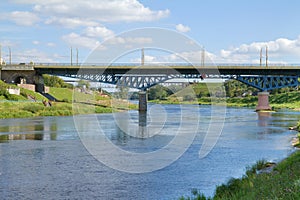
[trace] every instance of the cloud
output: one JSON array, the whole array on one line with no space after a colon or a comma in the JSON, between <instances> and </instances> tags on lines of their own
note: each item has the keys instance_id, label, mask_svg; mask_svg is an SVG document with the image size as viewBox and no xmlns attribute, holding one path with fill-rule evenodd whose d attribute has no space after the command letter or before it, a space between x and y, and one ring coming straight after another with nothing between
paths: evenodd
<instances>
[{"instance_id":1,"label":"cloud","mask_svg":"<svg viewBox=\"0 0 300 200\"><path fill-rule=\"evenodd\" d=\"M285 38L279 38L273 41L261 42L255 42L248 44L243 44L237 47L227 49L227 50L222 49L220 52L220 57L223 61L237 63L254 63L258 64L259 62L261 48L263 51L263 56L265 56L266 47L268 51L269 62L278 63L288 62L291 60L295 60L297 63L297 60L300 55L300 36L296 39L292 40Z\"/></svg>"},{"instance_id":2,"label":"cloud","mask_svg":"<svg viewBox=\"0 0 300 200\"><path fill-rule=\"evenodd\" d=\"M45 24L50 24L62 26L65 28L70 28L72 29L81 26L98 26L99 24L97 22L89 20L82 19L76 18L66 18L62 17L62 18L55 17L51 17L45 21Z\"/></svg>"},{"instance_id":3,"label":"cloud","mask_svg":"<svg viewBox=\"0 0 300 200\"><path fill-rule=\"evenodd\" d=\"M55 47L57 45L55 43L49 42L47 44L48 47Z\"/></svg>"},{"instance_id":4,"label":"cloud","mask_svg":"<svg viewBox=\"0 0 300 200\"><path fill-rule=\"evenodd\" d=\"M113 37L115 38L111 38L106 42L109 44L115 45L122 44L126 45L137 44L151 44L153 42L152 38L148 37Z\"/></svg>"},{"instance_id":5,"label":"cloud","mask_svg":"<svg viewBox=\"0 0 300 200\"><path fill-rule=\"evenodd\" d=\"M182 24L178 24L177 26L176 24L176 30L183 33L188 32L190 31L190 27L186 26Z\"/></svg>"},{"instance_id":6,"label":"cloud","mask_svg":"<svg viewBox=\"0 0 300 200\"><path fill-rule=\"evenodd\" d=\"M157 57L148 55L145 55L144 58L144 63L147 64L153 64L158 63ZM141 58L133 58L135 59L131 59L130 62L135 63L141 63Z\"/></svg>"},{"instance_id":7,"label":"cloud","mask_svg":"<svg viewBox=\"0 0 300 200\"><path fill-rule=\"evenodd\" d=\"M84 35L85 35L89 37L97 38L99 37L103 38L107 38L110 37L114 35L114 32L111 30L110 30L103 26L97 26L93 27L87 27L84 31Z\"/></svg>"},{"instance_id":8,"label":"cloud","mask_svg":"<svg viewBox=\"0 0 300 200\"><path fill-rule=\"evenodd\" d=\"M90 49L92 49L98 46L101 43L98 40L83 36L80 35L75 33L70 33L70 34L62 36L62 40L69 44L71 46L78 47L82 47Z\"/></svg>"},{"instance_id":9,"label":"cloud","mask_svg":"<svg viewBox=\"0 0 300 200\"><path fill-rule=\"evenodd\" d=\"M101 24L109 22L129 22L152 21L167 17L170 13L169 9L163 10L152 10L141 3L137 0L100 0L102 1L94 0L75 0L71 1L59 0L49 0L45 1L33 0L13 0L17 3L22 4L27 4L32 5L33 11L43 17L46 24L57 24L73 28L77 26L98 26Z\"/></svg>"},{"instance_id":10,"label":"cloud","mask_svg":"<svg viewBox=\"0 0 300 200\"><path fill-rule=\"evenodd\" d=\"M15 24L23 26L32 26L36 24L36 23L40 21L40 18L35 14L30 12L24 11L15 11L8 13L4 13L0 14L0 20L6 20L13 21Z\"/></svg>"},{"instance_id":11,"label":"cloud","mask_svg":"<svg viewBox=\"0 0 300 200\"><path fill-rule=\"evenodd\" d=\"M40 43L41 42L34 40L36 41L32 41L33 44L35 45L39 45Z\"/></svg>"}]
</instances>

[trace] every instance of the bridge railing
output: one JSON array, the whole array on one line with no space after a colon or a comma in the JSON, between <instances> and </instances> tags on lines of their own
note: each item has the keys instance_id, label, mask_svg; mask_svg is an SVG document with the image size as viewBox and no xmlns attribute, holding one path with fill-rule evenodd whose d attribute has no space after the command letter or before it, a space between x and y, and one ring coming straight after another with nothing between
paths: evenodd
<instances>
[{"instance_id":1,"label":"bridge railing","mask_svg":"<svg viewBox=\"0 0 300 200\"><path fill-rule=\"evenodd\" d=\"M11 66L17 67L18 66L22 67L27 66L140 66L140 63L78 63L80 64L72 63L36 63L32 64L28 63L14 63L10 64L0 65L3 69L4 66L8 67ZM251 66L256 67L265 67L267 66L253 63L242 63L244 64L236 63L205 63L205 66L243 66L247 67ZM158 63L153 63L145 64L145 66L149 65L154 66L152 65L165 66L192 66L192 64L186 63L176 63L160 62L156 62ZM267 65L270 66L292 66L299 67L300 65L299 63L290 63L292 64L286 63L271 63ZM193 65L197 66L201 66L201 63L193 63Z\"/></svg>"}]
</instances>

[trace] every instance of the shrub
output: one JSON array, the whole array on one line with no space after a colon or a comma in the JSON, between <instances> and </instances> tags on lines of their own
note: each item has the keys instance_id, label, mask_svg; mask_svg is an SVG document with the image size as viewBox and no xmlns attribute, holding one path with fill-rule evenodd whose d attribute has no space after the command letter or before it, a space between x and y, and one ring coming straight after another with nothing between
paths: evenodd
<instances>
[{"instance_id":1,"label":"shrub","mask_svg":"<svg viewBox=\"0 0 300 200\"><path fill-rule=\"evenodd\" d=\"M43 105L39 103L40 104L32 103L30 104L28 104L23 107L23 110L28 111L32 113L38 113L39 111L44 109L44 106Z\"/></svg>"}]
</instances>

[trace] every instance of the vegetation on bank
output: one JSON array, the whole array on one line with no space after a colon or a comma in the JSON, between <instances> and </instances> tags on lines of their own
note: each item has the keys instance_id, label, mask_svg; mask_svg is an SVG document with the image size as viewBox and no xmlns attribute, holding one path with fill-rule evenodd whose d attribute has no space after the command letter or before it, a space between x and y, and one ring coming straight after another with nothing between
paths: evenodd
<instances>
[{"instance_id":1,"label":"vegetation on bank","mask_svg":"<svg viewBox=\"0 0 300 200\"><path fill-rule=\"evenodd\" d=\"M79 114L102 113L106 113L115 111L117 110L110 107L104 107L95 105L73 104L61 102L52 102L51 106L44 106L42 102L16 102L9 101L0 103L0 119L9 118L23 118L27 117L48 116L67 116Z\"/></svg>"},{"instance_id":2,"label":"vegetation on bank","mask_svg":"<svg viewBox=\"0 0 300 200\"><path fill-rule=\"evenodd\" d=\"M42 95L38 93L26 89L20 88L12 84L7 84L1 81L0 82L0 118L18 118L42 116L65 116L81 114L106 113L116 112L121 110L136 109L136 105L131 104L127 101L119 99L114 99L109 95L101 90L101 92L94 89L89 89L89 83L85 81L79 81L76 87L64 82L61 78L44 75L44 79L48 86L58 86L56 87L50 87L50 95L54 96L57 100L56 102L51 102ZM20 95L9 94L7 89L9 88L20 89Z\"/></svg>"},{"instance_id":3,"label":"vegetation on bank","mask_svg":"<svg viewBox=\"0 0 300 200\"><path fill-rule=\"evenodd\" d=\"M206 197L197 190L193 190L190 197L182 197L179 199L183 200L187 199L192 200L205 200L209 199L214 200L236 200L245 199L249 200L264 199L278 199L291 200L300 199L300 151L297 151L284 160L276 165L270 172L261 172L265 169L271 165L274 165L263 161L258 161L256 165L247 168L245 175L239 179L232 178L228 182L217 187L214 197Z\"/></svg>"},{"instance_id":4,"label":"vegetation on bank","mask_svg":"<svg viewBox=\"0 0 300 200\"><path fill-rule=\"evenodd\" d=\"M259 92L257 89L253 88L234 80L231 80L224 83L211 83L207 84L203 83L193 83L186 87L179 90L170 90L170 88L161 86L156 86L150 89L148 94L150 101L155 103L172 104L192 104L209 105L213 104L224 105L232 107L252 107L254 108L257 104L258 99L257 94ZM300 92L295 88L284 88L280 89L271 91L269 99L271 108L272 107L275 109L300 109Z\"/></svg>"}]
</instances>

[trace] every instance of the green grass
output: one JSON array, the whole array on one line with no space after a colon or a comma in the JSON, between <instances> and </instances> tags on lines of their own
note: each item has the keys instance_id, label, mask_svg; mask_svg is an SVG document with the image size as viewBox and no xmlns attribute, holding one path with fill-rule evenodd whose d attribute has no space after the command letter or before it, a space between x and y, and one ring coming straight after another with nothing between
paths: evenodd
<instances>
[{"instance_id":1,"label":"green grass","mask_svg":"<svg viewBox=\"0 0 300 200\"><path fill-rule=\"evenodd\" d=\"M73 89L61 88L51 87L49 93L50 95L54 96L57 100L61 101L66 100L70 102L72 102L73 94Z\"/></svg>"},{"instance_id":2,"label":"green grass","mask_svg":"<svg viewBox=\"0 0 300 200\"><path fill-rule=\"evenodd\" d=\"M114 111L112 108L86 104L73 104L61 102L54 102L51 107L46 107L40 102L5 102L0 102L0 119L9 118L23 118L27 117L46 116L68 116L78 114L106 113L112 112Z\"/></svg>"},{"instance_id":3,"label":"green grass","mask_svg":"<svg viewBox=\"0 0 300 200\"><path fill-rule=\"evenodd\" d=\"M193 193L191 197L181 197L180 199L197 199L230 200L239 200L243 199L247 200L266 199L272 199L293 200L300 199L300 151L297 151L274 167L273 171L269 173L257 173L257 171L267 166L267 163L264 161L258 161L256 165L247 169L246 174L242 178L238 179L232 178L228 182L217 187L215 194L213 198L207 198L199 192Z\"/></svg>"}]
</instances>

